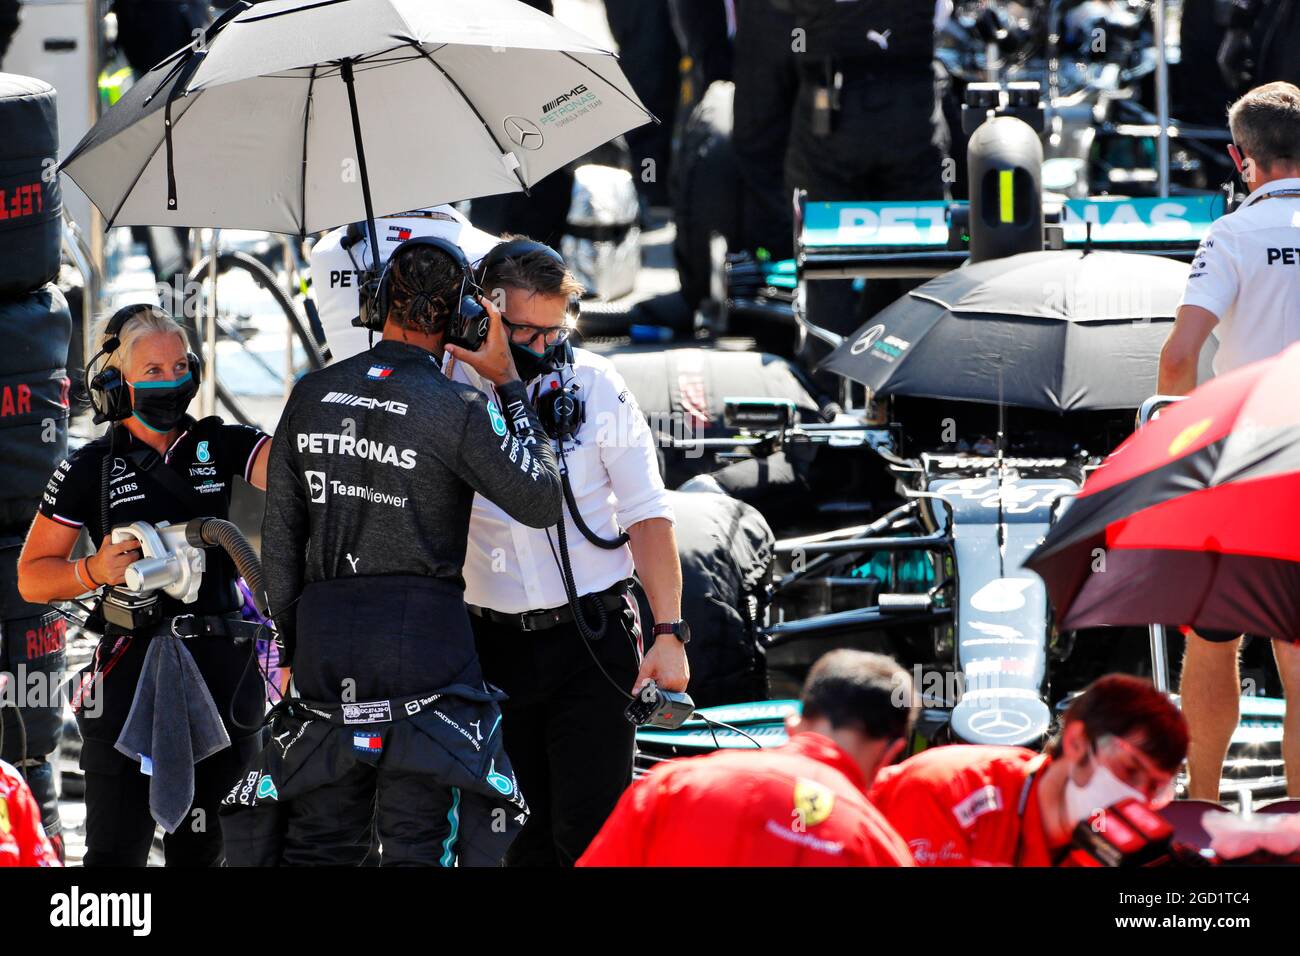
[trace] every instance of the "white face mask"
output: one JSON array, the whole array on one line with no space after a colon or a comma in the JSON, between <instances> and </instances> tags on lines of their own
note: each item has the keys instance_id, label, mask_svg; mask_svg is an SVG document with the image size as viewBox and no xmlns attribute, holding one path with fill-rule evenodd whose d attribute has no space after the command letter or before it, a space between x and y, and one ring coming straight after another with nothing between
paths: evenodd
<instances>
[{"instance_id":1,"label":"white face mask","mask_svg":"<svg viewBox=\"0 0 1300 956\"><path fill-rule=\"evenodd\" d=\"M1091 759L1094 765L1092 774L1087 784L1080 786L1068 777L1064 790L1066 815L1071 827L1090 818L1097 811L1104 810L1125 799L1131 798L1143 803L1148 803L1146 796L1140 791L1122 781L1100 762L1094 753Z\"/></svg>"}]
</instances>

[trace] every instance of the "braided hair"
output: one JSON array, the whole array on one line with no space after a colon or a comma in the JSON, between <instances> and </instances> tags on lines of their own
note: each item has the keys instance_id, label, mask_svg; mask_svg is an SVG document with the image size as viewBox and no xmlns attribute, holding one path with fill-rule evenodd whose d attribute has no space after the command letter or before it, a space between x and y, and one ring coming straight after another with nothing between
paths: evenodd
<instances>
[{"instance_id":1,"label":"braided hair","mask_svg":"<svg viewBox=\"0 0 1300 956\"><path fill-rule=\"evenodd\" d=\"M403 328L428 334L442 331L447 318L458 304L462 275L460 267L450 255L432 246L414 246L395 255L389 266L389 309L385 318Z\"/></svg>"}]
</instances>

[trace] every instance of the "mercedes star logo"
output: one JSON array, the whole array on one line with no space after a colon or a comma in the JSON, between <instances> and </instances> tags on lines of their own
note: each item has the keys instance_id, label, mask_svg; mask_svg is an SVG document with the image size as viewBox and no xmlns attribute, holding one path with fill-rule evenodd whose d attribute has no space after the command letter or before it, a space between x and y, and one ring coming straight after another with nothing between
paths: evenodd
<instances>
[{"instance_id":1,"label":"mercedes star logo","mask_svg":"<svg viewBox=\"0 0 1300 956\"><path fill-rule=\"evenodd\" d=\"M1032 727L1032 721L1029 716L1018 711L1006 710L999 708L991 708L976 713L970 719L969 724L971 731L993 739L1008 739L1024 733Z\"/></svg>"},{"instance_id":2,"label":"mercedes star logo","mask_svg":"<svg viewBox=\"0 0 1300 956\"><path fill-rule=\"evenodd\" d=\"M539 128L531 121L518 116L508 116L504 121L505 130L512 142L526 150L538 150L544 145L544 137Z\"/></svg>"},{"instance_id":3,"label":"mercedes star logo","mask_svg":"<svg viewBox=\"0 0 1300 956\"><path fill-rule=\"evenodd\" d=\"M879 339L885 330L884 324L877 324L864 331L860 337L855 341L851 347L850 351L852 355L858 355L865 351L873 345L875 341Z\"/></svg>"}]
</instances>

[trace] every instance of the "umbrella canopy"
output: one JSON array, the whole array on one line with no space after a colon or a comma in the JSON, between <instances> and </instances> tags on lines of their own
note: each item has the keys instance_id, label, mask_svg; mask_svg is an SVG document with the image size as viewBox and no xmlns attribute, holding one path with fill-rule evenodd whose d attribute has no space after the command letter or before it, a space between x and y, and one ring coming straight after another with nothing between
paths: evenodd
<instances>
[{"instance_id":1,"label":"umbrella canopy","mask_svg":"<svg viewBox=\"0 0 1300 956\"><path fill-rule=\"evenodd\" d=\"M1300 380L1300 345L1272 358L1210 381L1126 440L1092 476L1025 564L1042 576L1064 627L1166 623L1300 639L1300 475L1300 402L1296 402L1296 382Z\"/></svg>"},{"instance_id":2,"label":"umbrella canopy","mask_svg":"<svg viewBox=\"0 0 1300 956\"><path fill-rule=\"evenodd\" d=\"M1057 411L1135 408L1155 391L1159 352L1173 321L1188 274L1187 264L1149 255L1071 250L1033 252L969 265L930 280L886 308L840 345L820 366L866 385L876 393L979 402L1004 402L1009 405ZM1207 374L1212 350L1202 358Z\"/></svg>"},{"instance_id":3,"label":"umbrella canopy","mask_svg":"<svg viewBox=\"0 0 1300 956\"><path fill-rule=\"evenodd\" d=\"M86 135L61 166L105 215L108 225L212 226L304 234L363 219L446 202L524 189L573 159L652 118L638 100L611 53L553 18L514 0L273 0L230 9L202 38L149 71Z\"/></svg>"}]
</instances>

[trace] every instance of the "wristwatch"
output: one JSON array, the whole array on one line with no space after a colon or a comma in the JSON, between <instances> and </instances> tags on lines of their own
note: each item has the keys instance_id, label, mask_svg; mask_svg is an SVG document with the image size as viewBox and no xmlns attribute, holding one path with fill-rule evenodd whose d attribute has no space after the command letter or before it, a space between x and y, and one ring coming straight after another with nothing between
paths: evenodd
<instances>
[{"instance_id":1,"label":"wristwatch","mask_svg":"<svg viewBox=\"0 0 1300 956\"><path fill-rule=\"evenodd\" d=\"M691 632L688 624L683 618L676 621L655 624L652 632L655 637L672 633L684 646L691 641Z\"/></svg>"}]
</instances>

